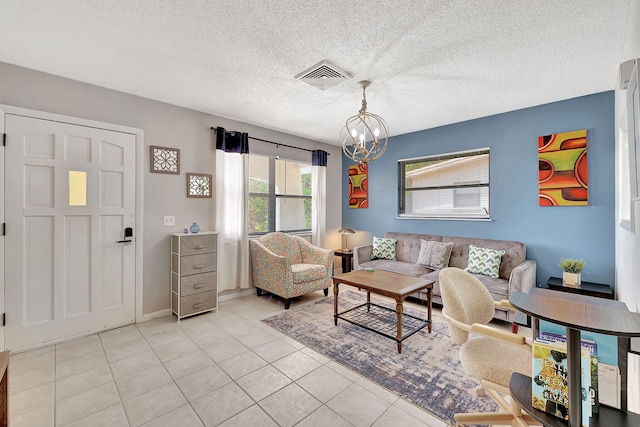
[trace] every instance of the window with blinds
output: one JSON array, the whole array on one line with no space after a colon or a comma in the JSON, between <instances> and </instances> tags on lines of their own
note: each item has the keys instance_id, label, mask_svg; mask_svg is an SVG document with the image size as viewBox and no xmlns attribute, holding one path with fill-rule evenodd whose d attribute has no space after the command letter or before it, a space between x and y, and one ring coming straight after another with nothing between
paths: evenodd
<instances>
[{"instance_id":1,"label":"window with blinds","mask_svg":"<svg viewBox=\"0 0 640 427\"><path fill-rule=\"evenodd\" d=\"M490 187L489 182L489 148L479 150L451 153L428 157L398 160L399 191L398 200L398 217L416 218L471 219L490 219L489 196Z\"/></svg>"},{"instance_id":2,"label":"window with blinds","mask_svg":"<svg viewBox=\"0 0 640 427\"><path fill-rule=\"evenodd\" d=\"M311 212L312 208L311 181L311 164L297 162L250 154L249 159L249 235L258 235L276 231L290 232L311 231Z\"/></svg>"}]
</instances>

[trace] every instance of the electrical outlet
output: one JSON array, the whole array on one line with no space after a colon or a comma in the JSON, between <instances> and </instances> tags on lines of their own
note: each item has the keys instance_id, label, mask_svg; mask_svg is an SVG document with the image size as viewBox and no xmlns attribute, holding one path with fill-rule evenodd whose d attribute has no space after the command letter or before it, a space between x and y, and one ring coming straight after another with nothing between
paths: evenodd
<instances>
[{"instance_id":1,"label":"electrical outlet","mask_svg":"<svg viewBox=\"0 0 640 427\"><path fill-rule=\"evenodd\" d=\"M175 224L175 216L164 216L164 226L174 226Z\"/></svg>"}]
</instances>

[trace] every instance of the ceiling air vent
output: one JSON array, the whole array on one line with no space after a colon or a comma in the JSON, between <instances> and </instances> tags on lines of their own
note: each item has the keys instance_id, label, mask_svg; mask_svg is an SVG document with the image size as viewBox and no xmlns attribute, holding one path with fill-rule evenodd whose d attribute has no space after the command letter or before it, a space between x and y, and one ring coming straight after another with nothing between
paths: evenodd
<instances>
[{"instance_id":1,"label":"ceiling air vent","mask_svg":"<svg viewBox=\"0 0 640 427\"><path fill-rule=\"evenodd\" d=\"M325 60L317 64L295 76L296 79L309 84L322 90L332 87L352 77L351 75Z\"/></svg>"}]
</instances>

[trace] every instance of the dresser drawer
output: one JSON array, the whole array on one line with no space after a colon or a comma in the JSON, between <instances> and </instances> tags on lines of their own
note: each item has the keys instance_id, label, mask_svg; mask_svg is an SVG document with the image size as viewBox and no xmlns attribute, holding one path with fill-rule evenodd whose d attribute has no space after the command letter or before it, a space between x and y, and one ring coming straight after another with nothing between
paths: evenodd
<instances>
[{"instance_id":1,"label":"dresser drawer","mask_svg":"<svg viewBox=\"0 0 640 427\"><path fill-rule=\"evenodd\" d=\"M215 255L209 254L195 255L180 257L174 254L172 256L172 271L176 272L180 271L180 276L183 276L208 272L215 271L217 264ZM179 264L180 270L178 270L178 262Z\"/></svg>"},{"instance_id":2,"label":"dresser drawer","mask_svg":"<svg viewBox=\"0 0 640 427\"><path fill-rule=\"evenodd\" d=\"M217 234L204 234L202 235L192 235L177 237L179 236L172 236L173 251L177 253L179 248L180 256L216 252L217 250Z\"/></svg>"},{"instance_id":3,"label":"dresser drawer","mask_svg":"<svg viewBox=\"0 0 640 427\"><path fill-rule=\"evenodd\" d=\"M192 295L180 297L176 293L172 293L172 310L178 314L178 303L180 304L179 309L179 316L181 317L215 308L217 304L217 298L216 291L208 291Z\"/></svg>"},{"instance_id":4,"label":"dresser drawer","mask_svg":"<svg viewBox=\"0 0 640 427\"><path fill-rule=\"evenodd\" d=\"M208 273L198 274L187 276L180 278L176 274L172 274L172 291L178 293L178 284L180 281L180 295L183 296L207 291L216 290L217 278L216 272L210 272Z\"/></svg>"}]
</instances>

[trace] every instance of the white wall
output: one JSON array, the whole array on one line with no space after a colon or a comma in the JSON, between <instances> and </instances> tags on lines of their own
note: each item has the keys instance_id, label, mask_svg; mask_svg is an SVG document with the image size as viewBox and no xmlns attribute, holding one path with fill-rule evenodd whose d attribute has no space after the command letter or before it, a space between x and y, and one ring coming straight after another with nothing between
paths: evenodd
<instances>
[{"instance_id":1,"label":"white wall","mask_svg":"<svg viewBox=\"0 0 640 427\"><path fill-rule=\"evenodd\" d=\"M634 202L634 214L631 219L635 226L635 234L619 226L621 197L622 197L621 184L621 161L620 151L622 146L616 131L616 268L616 289L617 299L625 302L631 311L640 312L640 265L638 261L640 257L640 202ZM621 62L634 58L640 58L640 0L632 0L629 20L627 24L625 42L622 52ZM615 100L615 114L616 126L619 125L626 110L626 90L621 90L616 83Z\"/></svg>"},{"instance_id":2,"label":"white wall","mask_svg":"<svg viewBox=\"0 0 640 427\"><path fill-rule=\"evenodd\" d=\"M640 262L640 222L638 218L640 214L640 202L633 202L634 209L630 220L634 223L635 233L630 232L619 225L621 215L620 210L623 186L621 180L623 167L620 163L622 143L619 139L619 135L616 131L616 274L616 298L626 303L630 310L640 313ZM632 0L630 14L626 29L625 43L623 48L621 62L634 58L640 58L640 0ZM630 354L628 361L628 409L633 412L640 413L640 357ZM626 109L626 91L620 89L617 84L615 94L615 115L616 125L619 126ZM629 191L626 185L624 191Z\"/></svg>"},{"instance_id":3,"label":"white wall","mask_svg":"<svg viewBox=\"0 0 640 427\"><path fill-rule=\"evenodd\" d=\"M0 104L3 104L143 129L145 145L144 154L144 183L143 314L149 314L169 308L170 294L170 254L169 233L182 230L185 225L197 222L203 230L210 230L214 223L215 204L220 200L186 198L186 172L214 173L215 136L209 127L221 126L229 130L248 132L249 136L308 149L322 149L330 153L327 174L327 244L329 248L340 247L340 239L337 231L341 226L341 212L339 208L342 195L342 161L341 148L287 134L136 96L0 62ZM149 173L149 145L180 148L180 176ZM311 162L311 152L286 148L277 148L272 145L250 140L250 150L258 154L279 154L282 158ZM163 215L172 215L176 217L175 227L163 227Z\"/></svg>"}]
</instances>

